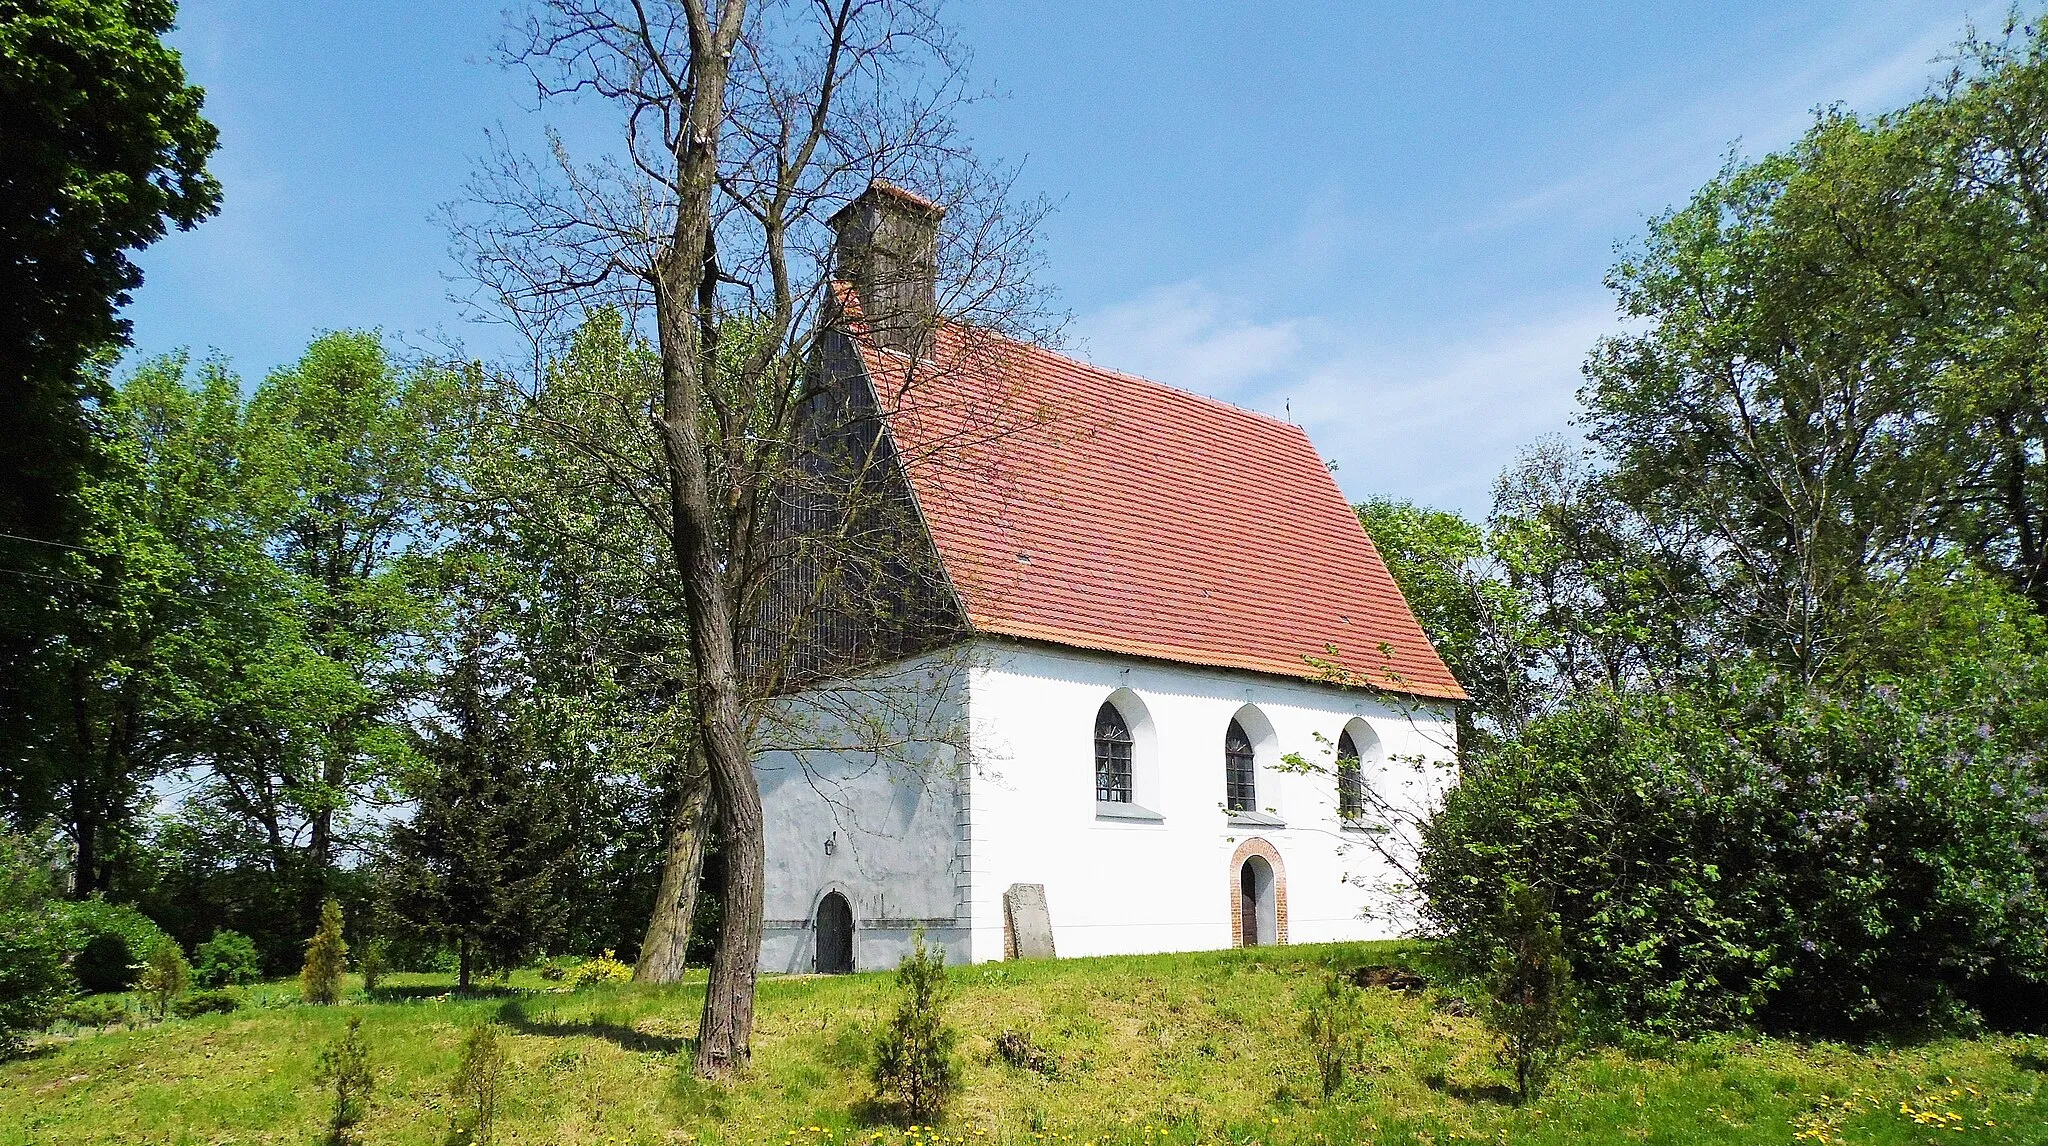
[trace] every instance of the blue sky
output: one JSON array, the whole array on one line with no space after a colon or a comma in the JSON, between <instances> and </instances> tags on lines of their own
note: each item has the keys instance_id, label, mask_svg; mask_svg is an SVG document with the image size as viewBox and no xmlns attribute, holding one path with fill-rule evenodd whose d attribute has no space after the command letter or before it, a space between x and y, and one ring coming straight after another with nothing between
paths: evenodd
<instances>
[{"instance_id":1,"label":"blue sky","mask_svg":"<svg viewBox=\"0 0 2048 1146\"><path fill-rule=\"evenodd\" d=\"M1616 247L1717 169L1732 146L1754 156L1793 140L1824 103L1881 111L1918 95L1969 18L1997 25L2005 4L1954 0L1679 3L1362 3L1242 5L1041 1L956 4L950 11L975 51L975 75L1003 95L972 109L968 126L983 153L1024 163L1021 187L1059 202L1045 235L1049 280L1074 318L1069 337L1082 357L1300 421L1354 499L1384 493L1483 515L1495 476L1529 440L1568 430L1581 361L1616 318L1601 278ZM516 76L487 62L506 0L282 5L271 0L187 0L174 40L223 134L214 168L227 190L222 215L143 254L146 282L131 310L138 353L220 351L249 379L295 356L316 330L368 326L415 347L453 339L486 353L503 342L447 301L454 264L437 208L458 195L491 126L532 138L542 123Z\"/></svg>"}]
</instances>

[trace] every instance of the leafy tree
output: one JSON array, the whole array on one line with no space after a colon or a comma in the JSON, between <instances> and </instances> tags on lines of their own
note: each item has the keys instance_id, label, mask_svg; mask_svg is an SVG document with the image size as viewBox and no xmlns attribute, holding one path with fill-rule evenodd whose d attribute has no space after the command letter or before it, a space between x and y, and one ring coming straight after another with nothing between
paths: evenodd
<instances>
[{"instance_id":1,"label":"leafy tree","mask_svg":"<svg viewBox=\"0 0 2048 1146\"><path fill-rule=\"evenodd\" d=\"M131 846L151 782L182 760L184 748L172 712L176 697L204 688L204 669L186 656L213 603L237 592L254 551L226 488L223 462L234 450L237 398L225 373L208 366L197 386L187 387L183 358L146 362L109 400L102 414L110 433L102 469L80 494L89 519L78 549L66 553L62 581L49 588L63 616L55 637L39 650L31 677L32 711L46 714L25 729L5 792L16 819L55 818L71 841L74 862L71 891L80 898L111 888L120 855Z\"/></svg>"},{"instance_id":2,"label":"leafy tree","mask_svg":"<svg viewBox=\"0 0 2048 1146\"><path fill-rule=\"evenodd\" d=\"M94 432L88 410L103 396L96 358L127 340L128 326L117 314L142 279L129 255L161 238L168 225L189 228L217 211L221 188L204 166L217 145L217 131L201 115L203 92L186 83L181 60L161 39L171 29L176 6L166 0L33 0L0 7L0 136L0 152L9 156L0 202L0 402L9 411L10 431L0 442L0 533L54 541L74 541L78 523L70 500L90 462ZM40 570L61 554L9 540L4 552L14 569ZM2 605L9 628L26 620L12 581Z\"/></svg>"},{"instance_id":3,"label":"leafy tree","mask_svg":"<svg viewBox=\"0 0 2048 1146\"><path fill-rule=\"evenodd\" d=\"M1656 1028L1681 1031L1740 1022L1832 1034L1951 1020L1966 1006L2003 1006L2048 982L2048 872L2039 843L2048 815L2042 780L2042 663L2038 655L2015 664L1969 655L1905 676L1872 675L1839 693L1815 690L1762 668L1732 673L1717 689L1590 695L1533 722L1523 734L1465 763L1462 780L1424 836L1423 884L1433 925L1474 969L1491 965L1498 910L1514 881L1550 888L1574 976L1602 1006Z\"/></svg>"},{"instance_id":4,"label":"leafy tree","mask_svg":"<svg viewBox=\"0 0 2048 1146\"><path fill-rule=\"evenodd\" d=\"M55 919L45 909L52 895L48 841L45 835L0 831L0 1060L14 1056L23 1048L23 1036L46 1027L73 987L64 967L65 940Z\"/></svg>"},{"instance_id":5,"label":"leafy tree","mask_svg":"<svg viewBox=\"0 0 2048 1146\"><path fill-rule=\"evenodd\" d=\"M317 716L317 734L281 739L284 752L226 754L212 764L219 783L210 794L281 844L286 825L298 824L304 842L293 844L306 872L309 905L321 896L347 845L347 813L406 761L406 742L394 714L403 691L406 638L423 626L422 602L411 586L410 561L434 540L427 518L433 492L443 480L455 436L440 432L455 412L459 395L447 373L434 368L400 371L372 332L335 332L316 339L297 363L269 374L248 402L247 496L258 509L267 553L289 577L301 645L286 650L307 697L286 710L294 718Z\"/></svg>"},{"instance_id":6,"label":"leafy tree","mask_svg":"<svg viewBox=\"0 0 2048 1146\"><path fill-rule=\"evenodd\" d=\"M25 1035L45 1029L74 987L64 968L61 932L49 916L29 910L0 910L0 1061L22 1051Z\"/></svg>"},{"instance_id":7,"label":"leafy tree","mask_svg":"<svg viewBox=\"0 0 2048 1146\"><path fill-rule=\"evenodd\" d=\"M655 388L656 360L612 308L591 312L530 389L465 370L468 416L461 459L435 514L449 541L439 597L444 627L460 612L492 627L492 639L478 642L474 659L509 693L503 707L523 713L518 734L532 762L562 795L577 845L570 854L560 941L572 952L641 948L636 975L656 983L679 980L690 939L704 852L702 768L691 768L690 667L683 607L661 531L619 477L621 470L655 481L653 433L645 412Z\"/></svg>"},{"instance_id":8,"label":"leafy tree","mask_svg":"<svg viewBox=\"0 0 2048 1146\"><path fill-rule=\"evenodd\" d=\"M343 932L343 918L341 906L337 900L329 899L323 903L319 926L314 936L307 942L305 962L300 975L302 997L309 1003L331 1005L339 1001L348 948Z\"/></svg>"}]
</instances>

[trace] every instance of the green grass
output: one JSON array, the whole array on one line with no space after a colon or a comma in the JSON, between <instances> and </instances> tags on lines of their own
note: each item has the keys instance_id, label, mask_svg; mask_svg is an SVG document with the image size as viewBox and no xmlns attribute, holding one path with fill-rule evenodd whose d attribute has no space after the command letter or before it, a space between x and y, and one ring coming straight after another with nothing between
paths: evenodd
<instances>
[{"instance_id":1,"label":"green grass","mask_svg":"<svg viewBox=\"0 0 2048 1146\"><path fill-rule=\"evenodd\" d=\"M447 1093L467 1026L492 1017L507 1022L513 1069L498 1141L571 1145L730 1142L824 1146L839 1143L1054 1146L1178 1146L1194 1143L1669 1143L2048 1143L2048 1045L2010 1038L1946 1039L1884 1049L1728 1037L1599 1049L1574 1061L1526 1108L1507 1103L1484 1028L1424 997L1367 991L1364 1062L1335 1101L1322 1103L1294 1000L1331 959L1348 964L1399 959L1389 944L956 967L950 1014L961 1033L964 1091L941 1131L875 1130L862 1120L871 1040L895 1002L888 974L763 980L752 1074L726 1087L694 1081L688 1059L702 984L667 989L605 988L566 994L524 973L494 997L452 998L446 977L395 975L378 999L322 1008L299 1005L288 982L252 988L240 1012L53 1039L36 1056L0 1067L0 1146L85 1143L310 1143L318 1137L324 1105L312 1078L316 1053L359 1016L380 1077L364 1140L371 1145L444 1143L454 1111ZM1026 1032L1058 1061L1052 1078L994 1060L992 1040L1008 1027Z\"/></svg>"}]
</instances>

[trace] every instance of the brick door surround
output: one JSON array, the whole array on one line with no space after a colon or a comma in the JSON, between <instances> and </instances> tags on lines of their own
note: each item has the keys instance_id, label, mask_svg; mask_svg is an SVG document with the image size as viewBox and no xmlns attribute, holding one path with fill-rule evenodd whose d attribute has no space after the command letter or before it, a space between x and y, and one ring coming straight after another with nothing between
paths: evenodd
<instances>
[{"instance_id":1,"label":"brick door surround","mask_svg":"<svg viewBox=\"0 0 2048 1146\"><path fill-rule=\"evenodd\" d=\"M1264 838L1252 837L1242 841L1234 852L1226 874L1227 893L1229 898L1232 946L1242 946L1243 928L1241 883L1243 864L1253 855L1266 859L1272 869L1274 879L1273 890L1276 926L1273 944L1284 945L1288 943L1288 923L1286 881L1284 866L1278 850Z\"/></svg>"}]
</instances>

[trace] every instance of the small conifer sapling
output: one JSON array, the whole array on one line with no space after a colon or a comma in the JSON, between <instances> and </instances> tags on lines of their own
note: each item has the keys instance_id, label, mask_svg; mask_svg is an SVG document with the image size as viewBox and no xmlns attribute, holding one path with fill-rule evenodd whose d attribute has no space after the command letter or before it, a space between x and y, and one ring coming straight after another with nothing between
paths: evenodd
<instances>
[{"instance_id":1,"label":"small conifer sapling","mask_svg":"<svg viewBox=\"0 0 2048 1146\"><path fill-rule=\"evenodd\" d=\"M1511 880L1504 898L1493 959L1487 982L1489 990L1488 1021L1501 1041L1499 1061L1514 1071L1518 1099L1525 1102L1562 1055L1570 1023L1570 968L1565 956L1561 929L1546 900L1531 886Z\"/></svg>"},{"instance_id":2,"label":"small conifer sapling","mask_svg":"<svg viewBox=\"0 0 2048 1146\"><path fill-rule=\"evenodd\" d=\"M921 930L913 934L913 951L903 959L896 976L901 996L896 1014L878 1041L872 1076L881 1103L890 1105L914 1123L930 1124L938 1119L958 1084L958 1067L952 1052L958 1034L945 1022L944 1007L947 982L944 949L926 946Z\"/></svg>"},{"instance_id":3,"label":"small conifer sapling","mask_svg":"<svg viewBox=\"0 0 2048 1146\"><path fill-rule=\"evenodd\" d=\"M190 987L190 968L181 949L175 940L165 937L152 946L136 986L159 1019L165 1018L173 999Z\"/></svg>"},{"instance_id":4,"label":"small conifer sapling","mask_svg":"<svg viewBox=\"0 0 2048 1146\"><path fill-rule=\"evenodd\" d=\"M323 905L318 929L307 945L307 956L300 976L303 999L310 1003L328 1005L338 1003L348 948L343 935L343 919L341 906L337 900L330 898Z\"/></svg>"},{"instance_id":5,"label":"small conifer sapling","mask_svg":"<svg viewBox=\"0 0 2048 1146\"><path fill-rule=\"evenodd\" d=\"M507 1058L499 1024L485 1021L473 1028L465 1038L453 1089L459 1108L455 1130L456 1136L474 1146L490 1146L494 1139L494 1123L499 1097L507 1068Z\"/></svg>"},{"instance_id":6,"label":"small conifer sapling","mask_svg":"<svg viewBox=\"0 0 2048 1146\"><path fill-rule=\"evenodd\" d=\"M324 1146L359 1146L361 1139L360 1125L366 1117L375 1081L366 1043L360 1032L361 1018L351 1017L342 1038L322 1051L316 1063L315 1079L331 1099Z\"/></svg>"}]
</instances>

